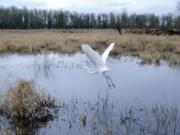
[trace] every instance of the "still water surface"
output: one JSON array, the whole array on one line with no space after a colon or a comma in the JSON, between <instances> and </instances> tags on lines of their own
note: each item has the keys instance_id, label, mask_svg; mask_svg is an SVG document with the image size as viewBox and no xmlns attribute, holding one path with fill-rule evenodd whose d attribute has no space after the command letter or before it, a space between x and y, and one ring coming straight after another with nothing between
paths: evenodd
<instances>
[{"instance_id":1,"label":"still water surface","mask_svg":"<svg viewBox=\"0 0 180 135\"><path fill-rule=\"evenodd\" d=\"M49 94L63 101L68 101L72 99L76 99L83 101L94 101L97 97L98 93L105 94L108 89L112 101L121 105L127 105L133 103L135 100L141 102L145 103L150 104L156 101L161 98L170 99L179 98L180 92L180 67L171 67L164 63L160 65L141 65L139 59L130 57L112 58L109 59L107 64L111 69L108 73L114 83L116 87L109 90L106 80L103 75L99 74L90 74L85 70L81 67L89 65L93 68L91 64L86 56L82 54L66 55L51 53L47 54L29 55L8 54L0 57L0 74L1 78L0 85L1 91L14 84L15 80L22 79L33 80L42 88Z\"/></svg>"},{"instance_id":2,"label":"still water surface","mask_svg":"<svg viewBox=\"0 0 180 135\"><path fill-rule=\"evenodd\" d=\"M99 95L105 99L108 92L108 99L116 108L120 108L138 104L142 104L146 106L152 105L163 100L168 101L179 101L180 93L180 69L177 65L176 67L169 66L165 62L160 65L141 65L139 59L131 57L121 57L108 59L107 66L112 69L108 73L116 87L117 88L109 88L104 76L100 74L90 74L85 70L82 67L86 65L93 67L87 57L83 54L78 53L73 55L50 53L47 54L28 55L10 54L1 55L0 60L0 91L2 95L8 87L13 86L16 81L20 79L32 80L48 94L54 97L61 102L70 103L73 101L79 101L76 105L71 107L71 114L66 113L62 114L60 112L58 121L53 121L39 131L40 134L60 134L58 133L66 134L83 134L88 132L83 130L80 132L79 127L74 128L71 133L68 128L69 123L66 116L71 117L71 120L83 112L91 115L88 110L84 111L81 107L82 105L89 102L93 104L97 101ZM66 124L61 124L64 120ZM77 104L82 102L81 106ZM75 107L77 106L80 108L79 110ZM65 116L63 120L63 116Z\"/></svg>"}]
</instances>

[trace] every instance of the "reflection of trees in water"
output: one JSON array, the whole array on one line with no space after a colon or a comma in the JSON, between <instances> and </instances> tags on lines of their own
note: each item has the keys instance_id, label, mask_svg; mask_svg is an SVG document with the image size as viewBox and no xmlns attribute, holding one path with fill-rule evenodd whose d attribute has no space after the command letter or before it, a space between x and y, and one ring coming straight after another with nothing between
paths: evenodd
<instances>
[{"instance_id":1,"label":"reflection of trees in water","mask_svg":"<svg viewBox=\"0 0 180 135\"><path fill-rule=\"evenodd\" d=\"M41 54L36 56L34 59L33 64L35 77L42 75L47 78L54 76L54 70L58 68L62 68L71 70L76 69L82 69L82 65L80 63L72 61L64 61L63 58L59 57L60 56L56 57L57 56L56 54L52 54L52 55L46 52L45 52ZM68 55L67 57L69 57Z\"/></svg>"},{"instance_id":2,"label":"reflection of trees in water","mask_svg":"<svg viewBox=\"0 0 180 135\"><path fill-rule=\"evenodd\" d=\"M47 54L49 53L42 53L44 54L37 55L34 60L34 63L33 64L35 77L40 76L41 74L45 77L48 78L53 76L53 68L56 68L57 66L56 62L55 64L55 58L53 57L49 57L51 56Z\"/></svg>"}]
</instances>

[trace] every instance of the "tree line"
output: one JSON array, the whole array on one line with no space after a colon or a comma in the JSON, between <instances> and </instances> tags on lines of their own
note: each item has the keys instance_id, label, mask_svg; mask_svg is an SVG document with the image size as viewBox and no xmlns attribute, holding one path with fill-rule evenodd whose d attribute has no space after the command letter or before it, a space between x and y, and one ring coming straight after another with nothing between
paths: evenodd
<instances>
[{"instance_id":1,"label":"tree line","mask_svg":"<svg viewBox=\"0 0 180 135\"><path fill-rule=\"evenodd\" d=\"M176 28L180 29L180 15L174 15L170 13L166 15L158 16L154 14L140 14L132 13L134 14L129 14L125 11L124 11L120 13L103 13L99 14L91 13L84 13L72 12L60 10L53 10L33 9L29 9L25 7L23 8L18 8L14 6L10 7L0 7L0 29L41 29L45 28L52 29L61 29L59 28L67 29L74 28L72 29L87 28L96 28L100 29L113 28L121 27L119 28L152 28L169 29Z\"/></svg>"}]
</instances>

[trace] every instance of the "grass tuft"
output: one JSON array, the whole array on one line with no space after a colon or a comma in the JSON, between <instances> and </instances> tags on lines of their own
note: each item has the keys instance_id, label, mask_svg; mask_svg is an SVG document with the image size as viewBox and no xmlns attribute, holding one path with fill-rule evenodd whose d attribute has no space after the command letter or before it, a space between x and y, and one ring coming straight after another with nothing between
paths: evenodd
<instances>
[{"instance_id":1,"label":"grass tuft","mask_svg":"<svg viewBox=\"0 0 180 135\"><path fill-rule=\"evenodd\" d=\"M12 124L16 130L18 126L19 127L18 129L23 127L34 128L32 129L37 128L42 125L46 123L50 120L53 120L56 116L56 114L58 110L58 106L56 102L55 103L55 99L49 96L45 96L41 90L36 86L34 82L31 81L19 80L14 87L9 88L3 98L0 108L1 115L5 116Z\"/></svg>"}]
</instances>

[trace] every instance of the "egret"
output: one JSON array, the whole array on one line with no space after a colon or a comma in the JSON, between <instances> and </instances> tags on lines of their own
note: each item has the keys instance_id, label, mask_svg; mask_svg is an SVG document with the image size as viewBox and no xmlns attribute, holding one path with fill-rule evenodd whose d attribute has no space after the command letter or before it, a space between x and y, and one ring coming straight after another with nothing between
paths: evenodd
<instances>
[{"instance_id":1,"label":"egret","mask_svg":"<svg viewBox=\"0 0 180 135\"><path fill-rule=\"evenodd\" d=\"M109 75L108 75L105 73L111 69L107 67L106 64L110 51L112 51L112 50L114 47L115 43L111 43L108 47L101 56L97 51L94 51L89 44L82 44L81 46L83 53L87 54L86 55L94 65L95 67L95 69L93 71L88 68L89 67L83 67L89 71L89 73L96 73L103 74L105 77L107 81L109 87L111 87L110 82L109 84L109 80L114 88L115 86L111 79Z\"/></svg>"}]
</instances>

